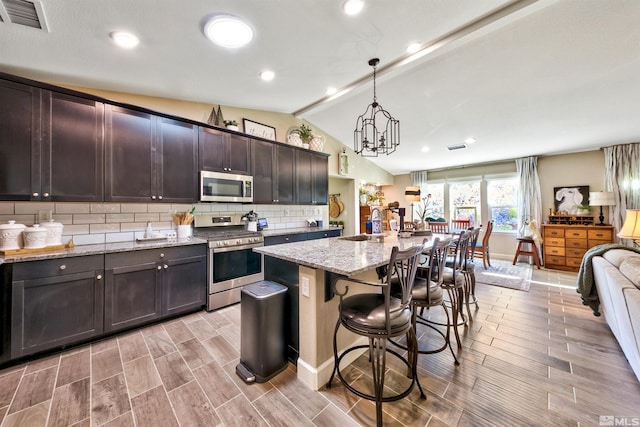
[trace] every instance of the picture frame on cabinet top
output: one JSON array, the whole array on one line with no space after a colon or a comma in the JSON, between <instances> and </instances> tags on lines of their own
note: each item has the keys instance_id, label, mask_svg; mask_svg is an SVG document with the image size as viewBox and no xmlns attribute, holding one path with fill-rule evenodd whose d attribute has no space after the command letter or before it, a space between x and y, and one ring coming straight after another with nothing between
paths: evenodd
<instances>
[{"instance_id":1,"label":"picture frame on cabinet top","mask_svg":"<svg viewBox=\"0 0 640 427\"><path fill-rule=\"evenodd\" d=\"M244 133L250 135L255 136L274 141L276 141L276 130L274 127L270 126L257 122L244 118L243 120Z\"/></svg>"}]
</instances>

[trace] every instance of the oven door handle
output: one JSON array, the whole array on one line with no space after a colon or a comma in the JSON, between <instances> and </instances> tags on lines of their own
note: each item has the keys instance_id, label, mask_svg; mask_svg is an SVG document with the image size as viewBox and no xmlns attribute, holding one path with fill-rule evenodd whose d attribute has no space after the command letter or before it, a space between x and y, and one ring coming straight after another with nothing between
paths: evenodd
<instances>
[{"instance_id":1,"label":"oven door handle","mask_svg":"<svg viewBox=\"0 0 640 427\"><path fill-rule=\"evenodd\" d=\"M251 249L264 246L263 242L258 244L253 243L251 244L243 245L239 246L217 247L212 248L212 251L214 254L217 253L229 252L242 250Z\"/></svg>"}]
</instances>

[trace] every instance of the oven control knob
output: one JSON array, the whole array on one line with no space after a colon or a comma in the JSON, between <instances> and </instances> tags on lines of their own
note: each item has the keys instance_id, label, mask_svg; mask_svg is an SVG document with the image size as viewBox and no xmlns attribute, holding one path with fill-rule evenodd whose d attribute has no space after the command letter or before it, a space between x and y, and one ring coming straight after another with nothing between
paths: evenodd
<instances>
[{"instance_id":1,"label":"oven control knob","mask_svg":"<svg viewBox=\"0 0 640 427\"><path fill-rule=\"evenodd\" d=\"M242 240L243 239L238 239L236 242L236 244L241 245L243 243Z\"/></svg>"},{"instance_id":2,"label":"oven control knob","mask_svg":"<svg viewBox=\"0 0 640 427\"><path fill-rule=\"evenodd\" d=\"M222 243L226 246L230 245L229 244L229 241L225 241Z\"/></svg>"}]
</instances>

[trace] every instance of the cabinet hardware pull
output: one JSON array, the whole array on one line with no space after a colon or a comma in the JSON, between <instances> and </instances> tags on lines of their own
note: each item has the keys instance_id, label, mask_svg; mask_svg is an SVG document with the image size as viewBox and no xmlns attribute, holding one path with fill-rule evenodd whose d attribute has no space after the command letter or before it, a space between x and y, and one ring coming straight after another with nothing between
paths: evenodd
<instances>
[{"instance_id":1,"label":"cabinet hardware pull","mask_svg":"<svg viewBox=\"0 0 640 427\"><path fill-rule=\"evenodd\" d=\"M157 270L161 270L162 268L162 266L158 265L157 268Z\"/></svg>"},{"instance_id":2,"label":"cabinet hardware pull","mask_svg":"<svg viewBox=\"0 0 640 427\"><path fill-rule=\"evenodd\" d=\"M31 195L34 197L38 197L39 195L39 193L35 192Z\"/></svg>"},{"instance_id":3,"label":"cabinet hardware pull","mask_svg":"<svg viewBox=\"0 0 640 427\"><path fill-rule=\"evenodd\" d=\"M163 196L159 196L158 199L162 200L163 198Z\"/></svg>"},{"instance_id":4,"label":"cabinet hardware pull","mask_svg":"<svg viewBox=\"0 0 640 427\"><path fill-rule=\"evenodd\" d=\"M43 192L43 197L49 197L50 194L46 192L44 194Z\"/></svg>"},{"instance_id":5,"label":"cabinet hardware pull","mask_svg":"<svg viewBox=\"0 0 640 427\"><path fill-rule=\"evenodd\" d=\"M96 278L97 280L101 280L102 279L102 275L97 275Z\"/></svg>"},{"instance_id":6,"label":"cabinet hardware pull","mask_svg":"<svg viewBox=\"0 0 640 427\"><path fill-rule=\"evenodd\" d=\"M165 263L163 267L165 268L163 269L166 269L168 268L168 265L166 264Z\"/></svg>"},{"instance_id":7,"label":"cabinet hardware pull","mask_svg":"<svg viewBox=\"0 0 640 427\"><path fill-rule=\"evenodd\" d=\"M160 253L160 257L162 258L166 255L164 253Z\"/></svg>"},{"instance_id":8,"label":"cabinet hardware pull","mask_svg":"<svg viewBox=\"0 0 640 427\"><path fill-rule=\"evenodd\" d=\"M150 197L152 198L150 199L155 200L156 198L156 196L154 195Z\"/></svg>"},{"instance_id":9,"label":"cabinet hardware pull","mask_svg":"<svg viewBox=\"0 0 640 427\"><path fill-rule=\"evenodd\" d=\"M66 265L62 264L62 266L61 264L59 268L60 270L64 270L66 269Z\"/></svg>"}]
</instances>

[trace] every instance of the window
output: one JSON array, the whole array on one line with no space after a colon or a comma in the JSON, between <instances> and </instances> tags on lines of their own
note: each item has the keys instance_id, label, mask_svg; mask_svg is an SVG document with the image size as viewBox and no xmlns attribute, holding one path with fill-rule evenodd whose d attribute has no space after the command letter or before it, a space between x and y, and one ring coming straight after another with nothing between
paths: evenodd
<instances>
[{"instance_id":1,"label":"window","mask_svg":"<svg viewBox=\"0 0 640 427\"><path fill-rule=\"evenodd\" d=\"M425 190L425 194L431 194L431 211L428 216L433 219L445 218L445 212L444 205L445 207L444 192L444 183L438 183L436 184L428 184Z\"/></svg>"},{"instance_id":2,"label":"window","mask_svg":"<svg viewBox=\"0 0 640 427\"><path fill-rule=\"evenodd\" d=\"M494 231L517 231L517 198L518 178L487 180L487 203L491 218L494 222Z\"/></svg>"},{"instance_id":3,"label":"window","mask_svg":"<svg viewBox=\"0 0 640 427\"><path fill-rule=\"evenodd\" d=\"M451 210L451 219L469 219L472 225L481 224L480 211L481 213L481 202L480 181L474 181L470 182L454 182L449 185L449 194Z\"/></svg>"}]
</instances>

